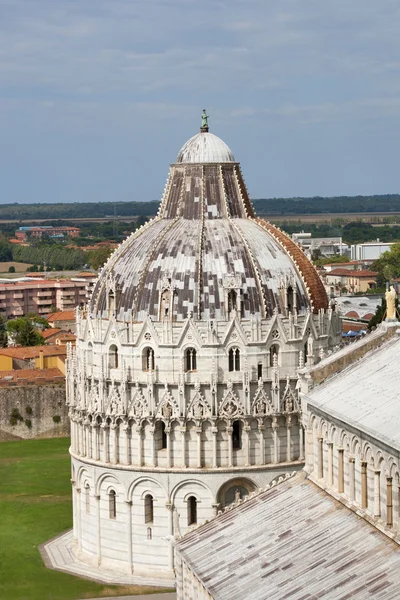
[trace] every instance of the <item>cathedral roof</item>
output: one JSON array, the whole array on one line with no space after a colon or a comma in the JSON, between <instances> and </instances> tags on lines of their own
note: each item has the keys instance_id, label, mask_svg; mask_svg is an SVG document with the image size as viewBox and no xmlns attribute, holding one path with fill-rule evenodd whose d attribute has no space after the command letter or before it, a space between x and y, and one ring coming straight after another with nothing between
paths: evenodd
<instances>
[{"instance_id":1,"label":"cathedral roof","mask_svg":"<svg viewBox=\"0 0 400 600\"><path fill-rule=\"evenodd\" d=\"M366 598L397 598L400 584L400 555L395 544L366 521L305 479L304 474L298 475L246 500L184 536L176 545L177 551L213 599L222 600L258 600L262 599L275 600L289 599L298 600L322 598L362 600Z\"/></svg>"},{"instance_id":2,"label":"cathedral roof","mask_svg":"<svg viewBox=\"0 0 400 600\"><path fill-rule=\"evenodd\" d=\"M273 316L274 311L284 314L287 310L285 295L290 287L296 299L298 313L328 307L328 300L322 283L315 269L295 243L279 229L256 217L244 182L239 163L235 162L232 152L224 142L209 132L207 125L183 146L175 163L171 165L168 179L157 217L135 232L117 249L106 264L95 286L90 305L91 314L107 317L107 296L112 290L117 318L127 318L139 321L145 320L148 313L152 319L160 319L160 300L163 290L169 289L173 295L172 310L174 320L184 320L190 314L201 319L226 319L226 301L228 290L234 288L240 296L240 310L244 318Z\"/></svg>"},{"instance_id":3,"label":"cathedral roof","mask_svg":"<svg viewBox=\"0 0 400 600\"><path fill-rule=\"evenodd\" d=\"M398 425L399 402L398 393L400 338L396 335L381 346L370 351L361 359L341 371L310 392L307 397L307 403L328 414L339 419L400 451L400 433ZM368 347L374 335L374 332L358 343L357 347L360 351L363 346ZM340 357L339 352L328 357L331 361ZM379 328L375 333L376 338L381 333Z\"/></svg>"}]
</instances>

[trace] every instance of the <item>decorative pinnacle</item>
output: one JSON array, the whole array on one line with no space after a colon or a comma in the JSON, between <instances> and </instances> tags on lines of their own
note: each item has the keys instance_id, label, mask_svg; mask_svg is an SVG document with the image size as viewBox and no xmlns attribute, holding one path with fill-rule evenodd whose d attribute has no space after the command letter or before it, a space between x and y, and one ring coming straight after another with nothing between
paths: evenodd
<instances>
[{"instance_id":1,"label":"decorative pinnacle","mask_svg":"<svg viewBox=\"0 0 400 600\"><path fill-rule=\"evenodd\" d=\"M200 131L203 133L207 133L209 131L208 120L209 117L206 112L206 109L203 109L202 114L202 122Z\"/></svg>"}]
</instances>

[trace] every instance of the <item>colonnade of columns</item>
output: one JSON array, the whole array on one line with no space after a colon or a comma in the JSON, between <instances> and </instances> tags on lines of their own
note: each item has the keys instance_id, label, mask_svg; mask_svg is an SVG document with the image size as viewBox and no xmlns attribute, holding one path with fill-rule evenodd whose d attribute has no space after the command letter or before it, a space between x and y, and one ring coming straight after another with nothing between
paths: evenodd
<instances>
[{"instance_id":1,"label":"colonnade of columns","mask_svg":"<svg viewBox=\"0 0 400 600\"><path fill-rule=\"evenodd\" d=\"M258 419L257 428L252 427L249 420L241 421L240 440L240 448L235 447L232 423L213 421L209 430L212 437L211 441L205 437L205 432L201 424L191 429L195 434L195 440L189 436L186 423L180 423L174 430L174 439L172 439L172 430L170 422L164 423L164 445L160 447L160 433L153 425L145 429L142 425L123 423L92 422L87 419L71 419L71 441L72 451L77 455L105 463L155 467L204 468L261 466L265 464L298 461L304 461L304 438L303 429L296 418L288 415L279 417L275 416L265 419ZM266 460L267 452L271 458Z\"/></svg>"},{"instance_id":2,"label":"colonnade of columns","mask_svg":"<svg viewBox=\"0 0 400 600\"><path fill-rule=\"evenodd\" d=\"M327 441L321 436L317 436L312 446L308 445L308 450L313 456L307 456L307 466L317 479L336 492L344 495L352 502L373 516L383 520L386 526L400 528L400 478L396 477L396 493L394 498L393 485L393 477L386 473L383 465L378 469L364 459L353 456L342 447L335 447L333 442ZM312 440L312 432L308 431L308 442Z\"/></svg>"}]
</instances>

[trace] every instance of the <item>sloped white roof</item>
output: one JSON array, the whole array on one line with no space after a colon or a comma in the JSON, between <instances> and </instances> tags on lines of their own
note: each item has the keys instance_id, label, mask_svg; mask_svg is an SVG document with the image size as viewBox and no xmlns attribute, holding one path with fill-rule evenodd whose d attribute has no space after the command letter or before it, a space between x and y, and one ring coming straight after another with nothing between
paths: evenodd
<instances>
[{"instance_id":1,"label":"sloped white roof","mask_svg":"<svg viewBox=\"0 0 400 600\"><path fill-rule=\"evenodd\" d=\"M301 472L293 478L244 502L183 537L177 544L178 551L204 586L215 600L299 600L323 598L333 600L398 599L400 587L400 555L397 545L363 519L308 481Z\"/></svg>"},{"instance_id":2,"label":"sloped white roof","mask_svg":"<svg viewBox=\"0 0 400 600\"><path fill-rule=\"evenodd\" d=\"M399 385L400 381L400 336L396 334L388 342L364 355L360 360L338 373L310 392L307 396L307 403L339 419L400 450L400 429L399 425L400 403ZM332 355L329 359L334 359L336 355Z\"/></svg>"},{"instance_id":3,"label":"sloped white roof","mask_svg":"<svg viewBox=\"0 0 400 600\"><path fill-rule=\"evenodd\" d=\"M212 133L205 132L196 134L186 142L179 152L176 162L179 163L223 163L236 162L232 152L225 142Z\"/></svg>"}]
</instances>

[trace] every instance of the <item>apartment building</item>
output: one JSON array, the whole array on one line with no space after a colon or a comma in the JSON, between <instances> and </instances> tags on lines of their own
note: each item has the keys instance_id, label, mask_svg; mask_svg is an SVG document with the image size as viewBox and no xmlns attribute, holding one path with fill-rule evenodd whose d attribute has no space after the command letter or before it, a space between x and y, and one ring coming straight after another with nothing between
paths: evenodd
<instances>
[{"instance_id":1,"label":"apartment building","mask_svg":"<svg viewBox=\"0 0 400 600\"><path fill-rule=\"evenodd\" d=\"M30 281L3 283L0 284L0 315L10 318L14 318L19 316L23 316L30 312L45 316L53 311L55 306L59 311L72 310L77 306L84 305L86 301L88 282L83 280L79 281L66 280L36 279Z\"/></svg>"}]
</instances>

